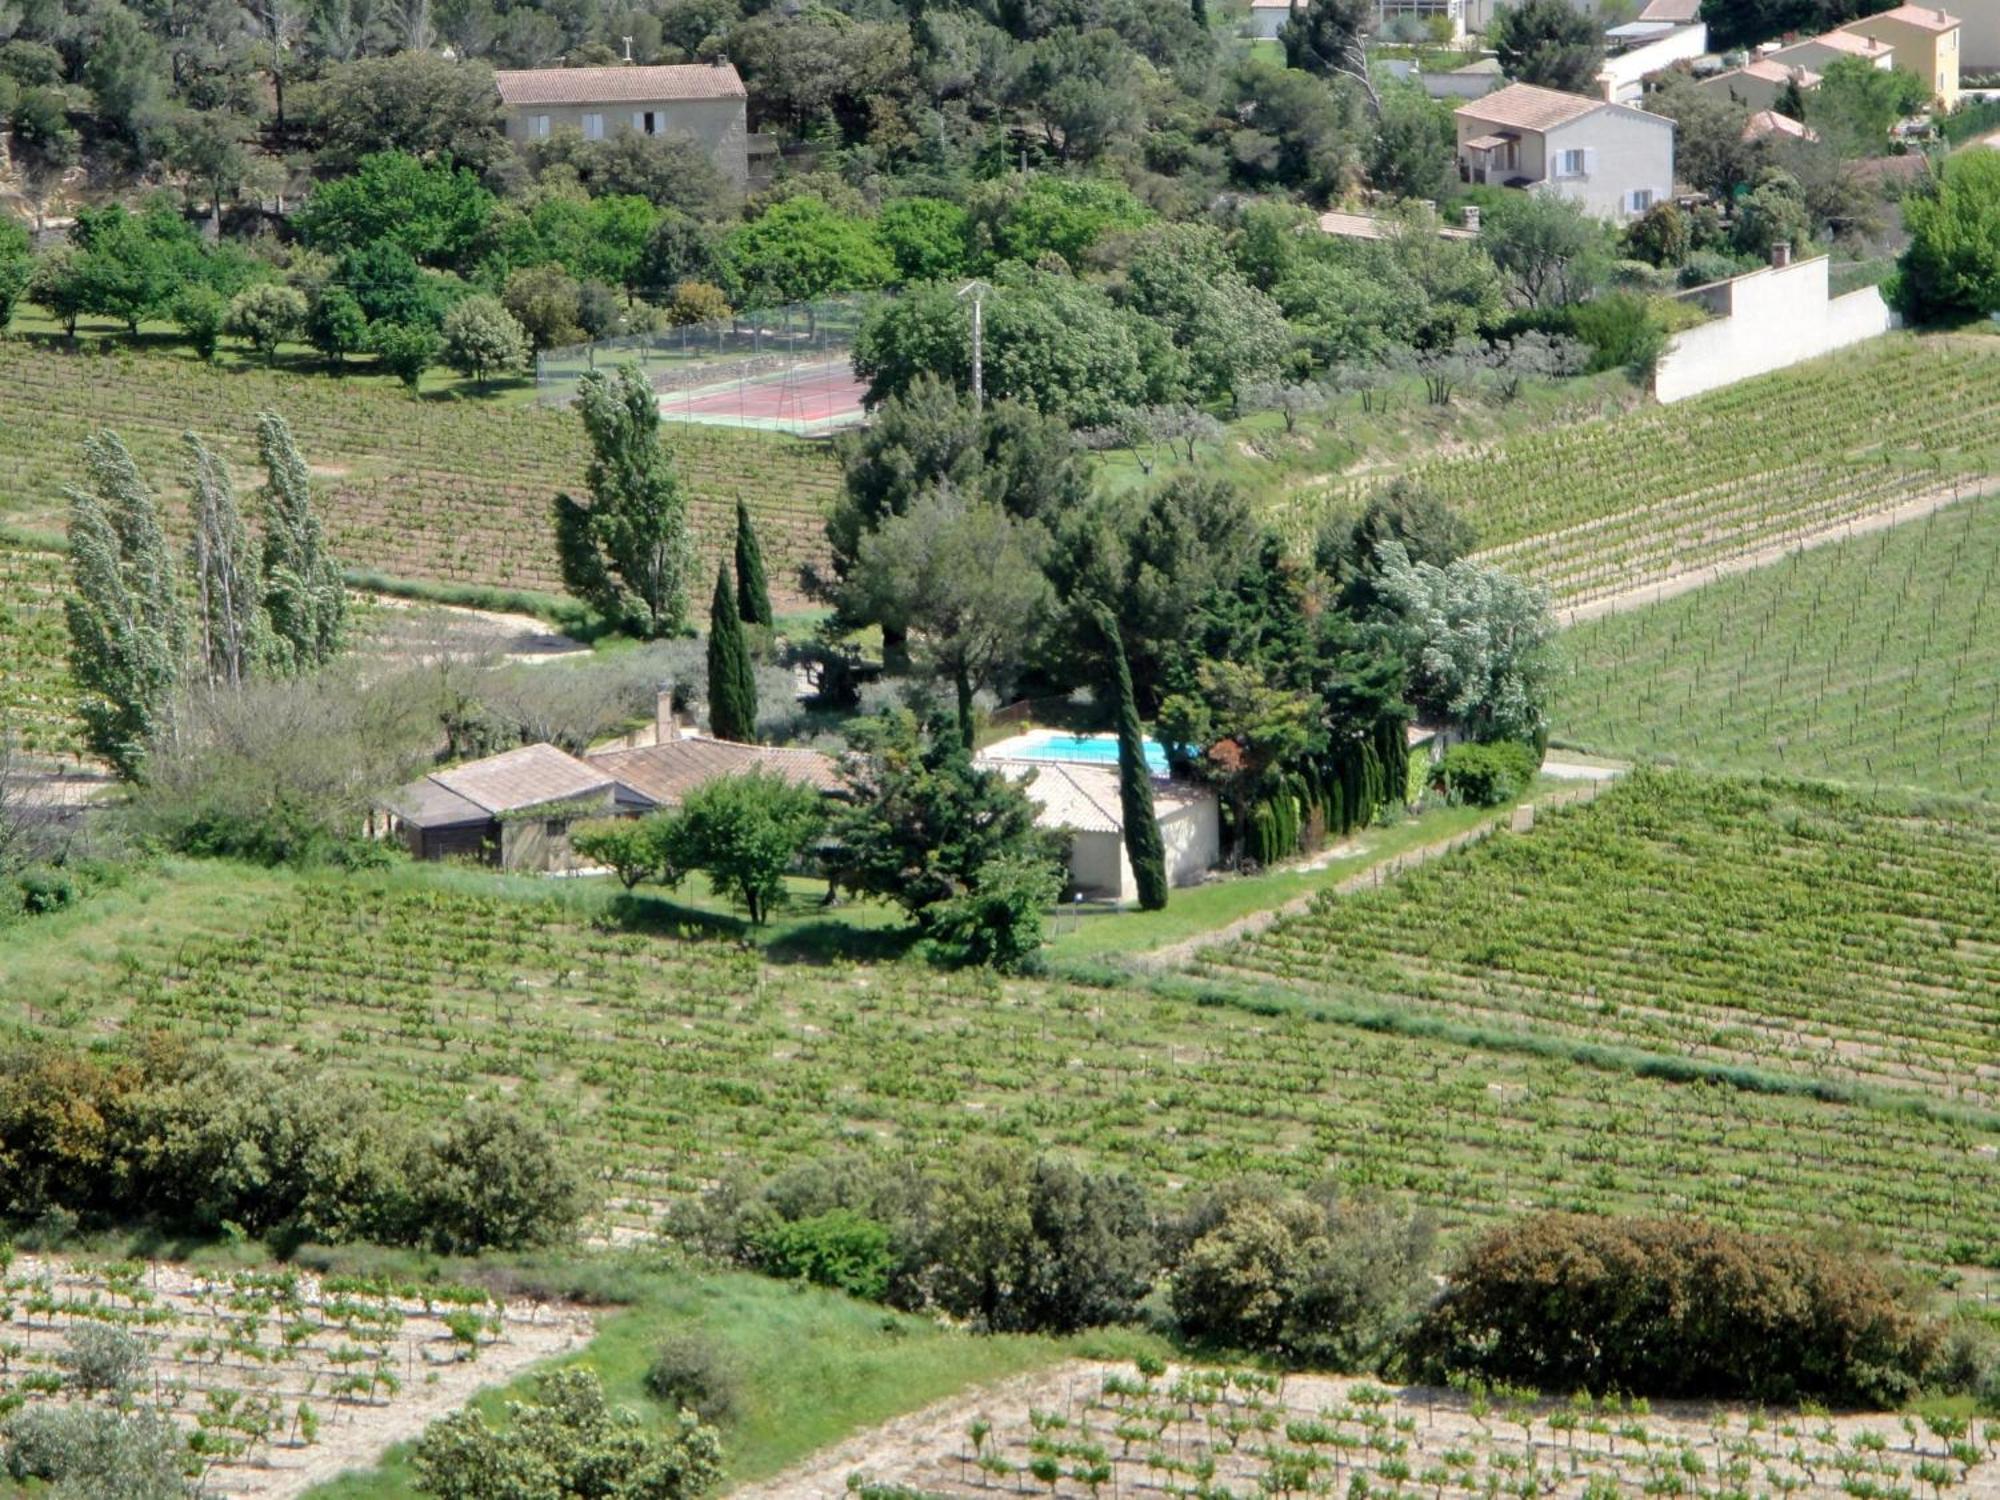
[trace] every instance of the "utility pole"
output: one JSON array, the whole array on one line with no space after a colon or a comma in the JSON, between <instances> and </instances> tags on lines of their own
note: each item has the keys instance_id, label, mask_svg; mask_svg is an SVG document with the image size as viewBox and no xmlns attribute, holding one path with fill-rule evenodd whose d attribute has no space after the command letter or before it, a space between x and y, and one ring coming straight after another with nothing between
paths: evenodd
<instances>
[{"instance_id":1,"label":"utility pole","mask_svg":"<svg viewBox=\"0 0 2000 1500\"><path fill-rule=\"evenodd\" d=\"M975 279L961 287L957 295L961 300L970 296L972 308L971 331L971 368L972 390L976 408L983 409L983 297L992 290L989 284Z\"/></svg>"}]
</instances>

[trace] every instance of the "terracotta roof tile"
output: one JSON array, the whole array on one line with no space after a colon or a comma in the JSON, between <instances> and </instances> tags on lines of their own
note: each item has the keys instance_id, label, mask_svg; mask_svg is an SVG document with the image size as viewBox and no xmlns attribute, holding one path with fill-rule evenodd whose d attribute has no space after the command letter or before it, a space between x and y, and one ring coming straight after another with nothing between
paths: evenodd
<instances>
[{"instance_id":1,"label":"terracotta roof tile","mask_svg":"<svg viewBox=\"0 0 2000 1500\"><path fill-rule=\"evenodd\" d=\"M794 784L808 786L829 794L843 787L837 763L828 755L806 748L756 746L690 735L653 746L596 753L589 757L590 765L660 807L678 806L688 793L717 778L758 770L778 774Z\"/></svg>"},{"instance_id":2,"label":"terracotta roof tile","mask_svg":"<svg viewBox=\"0 0 2000 1500\"><path fill-rule=\"evenodd\" d=\"M1606 107L1606 101L1530 85L1516 83L1459 107L1455 114L1469 119L1521 129L1540 131L1552 128Z\"/></svg>"},{"instance_id":3,"label":"terracotta roof tile","mask_svg":"<svg viewBox=\"0 0 2000 1500\"><path fill-rule=\"evenodd\" d=\"M589 795L611 787L612 777L548 743L528 745L434 774L428 779L493 814Z\"/></svg>"},{"instance_id":4,"label":"terracotta roof tile","mask_svg":"<svg viewBox=\"0 0 2000 1500\"><path fill-rule=\"evenodd\" d=\"M1958 17L1938 8L1909 4L1905 4L1846 24L1840 29L1852 31L1865 21L1887 19L1936 33L1942 33L1959 27L1961 23Z\"/></svg>"},{"instance_id":5,"label":"terracotta roof tile","mask_svg":"<svg viewBox=\"0 0 2000 1500\"><path fill-rule=\"evenodd\" d=\"M734 66L706 64L498 70L494 76L503 104L512 106L691 101L746 97L746 89Z\"/></svg>"},{"instance_id":6,"label":"terracotta roof tile","mask_svg":"<svg viewBox=\"0 0 2000 1500\"><path fill-rule=\"evenodd\" d=\"M1024 790L1039 809L1036 823L1045 828L1072 832L1123 833L1123 820L1116 767L1067 762L1007 759L981 756L979 763L1002 770L1015 779L1034 776ZM1198 803L1207 793L1188 783L1155 777L1151 780L1156 817L1170 816Z\"/></svg>"}]
</instances>

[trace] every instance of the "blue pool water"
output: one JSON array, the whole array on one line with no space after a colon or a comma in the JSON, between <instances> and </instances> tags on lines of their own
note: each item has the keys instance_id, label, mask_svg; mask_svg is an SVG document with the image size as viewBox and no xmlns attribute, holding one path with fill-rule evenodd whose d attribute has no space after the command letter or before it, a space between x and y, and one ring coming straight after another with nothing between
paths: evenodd
<instances>
[{"instance_id":1,"label":"blue pool water","mask_svg":"<svg viewBox=\"0 0 2000 1500\"><path fill-rule=\"evenodd\" d=\"M1082 736L1057 733L1041 733L1012 753L1023 759L1116 765L1118 758L1116 736L1108 734ZM1169 771L1165 748L1156 741L1146 740L1143 747L1149 768L1155 775L1165 776Z\"/></svg>"}]
</instances>

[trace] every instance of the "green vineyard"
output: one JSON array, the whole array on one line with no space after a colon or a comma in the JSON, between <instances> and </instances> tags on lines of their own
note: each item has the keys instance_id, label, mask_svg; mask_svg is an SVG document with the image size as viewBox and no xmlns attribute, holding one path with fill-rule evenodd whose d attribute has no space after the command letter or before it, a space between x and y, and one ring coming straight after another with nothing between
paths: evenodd
<instances>
[{"instance_id":1,"label":"green vineyard","mask_svg":"<svg viewBox=\"0 0 2000 1500\"><path fill-rule=\"evenodd\" d=\"M1995 419L2000 416L2000 351L1899 336L1681 403L1603 420L1544 428L1473 454L1420 460L1407 473L1472 518L1488 558L1545 585L1560 602L1572 604L1619 593L1661 576L1785 545L1860 515L1885 510L1942 490L1974 487L1993 464Z\"/></svg>"},{"instance_id":2,"label":"green vineyard","mask_svg":"<svg viewBox=\"0 0 2000 1500\"><path fill-rule=\"evenodd\" d=\"M1665 759L1685 765L1829 778L1864 786L1898 785L2000 798L2000 632L1985 611L2000 604L2000 498L1962 503L1903 526L1822 548L1645 608L1581 625L1565 636L1567 667L1550 712L1559 739L1608 753Z\"/></svg>"},{"instance_id":3,"label":"green vineyard","mask_svg":"<svg viewBox=\"0 0 2000 1500\"><path fill-rule=\"evenodd\" d=\"M621 1221L648 1222L660 1202L694 1192L737 1165L763 1170L865 1144L931 1151L981 1137L1115 1165L1161 1187L1268 1172L1298 1182L1328 1174L1431 1204L1450 1228L1537 1207L1698 1213L1755 1227L1856 1224L1925 1263L1982 1261L2000 1248L2000 1135L1918 1112L1703 1083L1672 1083L1550 1055L1364 1032L1307 1017L1194 1006L1131 986L1096 989L937 972L922 965L782 965L725 942L681 935L658 908L624 921L584 893L492 894L432 873L311 879L237 871L225 914L202 891L163 884L146 897L146 922L88 963L55 925L14 945L21 976L0 1021L107 1031L165 1028L259 1054L301 1054L370 1078L403 1109L443 1116L483 1089L505 1089L590 1145ZM1929 1007L1905 1032L1940 1046L1945 1007Z\"/></svg>"},{"instance_id":4,"label":"green vineyard","mask_svg":"<svg viewBox=\"0 0 2000 1500\"><path fill-rule=\"evenodd\" d=\"M7 421L0 423L0 515L58 530L64 486L79 477L81 436L104 426L120 433L155 486L177 497L183 464L179 435L191 426L223 451L246 478L254 470L254 413L270 408L285 416L323 483L332 543L346 565L407 579L561 593L552 538L551 504L558 490L581 490L588 449L579 421L565 411L415 399L398 390L331 379L215 369L173 357L126 350L70 354L20 341L0 341L0 384L8 393ZM799 566L821 555L823 505L839 482L830 448L797 440L720 428L669 424L664 433L694 500L698 538L705 553L718 557L733 537L733 508L739 495L753 508L776 590L793 594Z\"/></svg>"},{"instance_id":5,"label":"green vineyard","mask_svg":"<svg viewBox=\"0 0 2000 1500\"><path fill-rule=\"evenodd\" d=\"M21 749L40 755L74 755L80 751L80 737L65 661L68 642L59 597L66 581L63 561L58 554L22 547L0 537L0 731L13 736Z\"/></svg>"},{"instance_id":6,"label":"green vineyard","mask_svg":"<svg viewBox=\"0 0 2000 1500\"><path fill-rule=\"evenodd\" d=\"M1647 1052L1905 1091L1982 1110L2000 1109L2000 1038L1994 1027L2000 968L2000 810L1978 802L1920 809L1807 784L1761 784L1641 771L1587 807L1550 813L1529 837L1494 837L1462 855L1406 874L1391 886L1334 902L1203 959L1209 972L1251 973L1305 989L1468 1021L1617 1044Z\"/></svg>"}]
</instances>

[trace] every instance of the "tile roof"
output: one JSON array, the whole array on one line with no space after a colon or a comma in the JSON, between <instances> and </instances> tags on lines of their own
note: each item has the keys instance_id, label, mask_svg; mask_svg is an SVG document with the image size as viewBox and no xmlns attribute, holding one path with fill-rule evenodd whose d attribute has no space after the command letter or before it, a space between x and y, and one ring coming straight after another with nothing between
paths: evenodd
<instances>
[{"instance_id":1,"label":"tile roof","mask_svg":"<svg viewBox=\"0 0 2000 1500\"><path fill-rule=\"evenodd\" d=\"M1801 123L1772 110L1762 110L1750 116L1742 133L1743 140L1750 141L1776 134L1811 142L1819 140L1817 134Z\"/></svg>"},{"instance_id":2,"label":"tile roof","mask_svg":"<svg viewBox=\"0 0 2000 1500\"><path fill-rule=\"evenodd\" d=\"M492 816L486 809L443 786L430 777L424 777L401 788L385 799L386 805L407 824L423 828L441 828L483 824L491 821Z\"/></svg>"},{"instance_id":3,"label":"tile roof","mask_svg":"<svg viewBox=\"0 0 2000 1500\"><path fill-rule=\"evenodd\" d=\"M1372 215L1333 209L1320 215L1317 222L1320 231L1338 237L1367 240L1387 239L1396 226L1393 222ZM1472 230L1440 223L1437 232L1442 239L1474 239L1478 236Z\"/></svg>"},{"instance_id":4,"label":"tile roof","mask_svg":"<svg viewBox=\"0 0 2000 1500\"><path fill-rule=\"evenodd\" d=\"M982 756L979 764L999 769L1017 779L1034 776L1025 789L1028 797L1038 805L1037 825L1050 829L1072 832L1121 834L1124 828L1116 766L1037 760L1021 760ZM1190 783L1154 777L1152 787L1156 818L1164 818L1196 805L1210 794Z\"/></svg>"},{"instance_id":5,"label":"tile roof","mask_svg":"<svg viewBox=\"0 0 2000 1500\"><path fill-rule=\"evenodd\" d=\"M1760 58L1730 72L1715 75L1713 81L1739 75L1745 75L1780 86L1795 79L1803 90L1815 87L1821 82L1821 75L1800 65L1775 62Z\"/></svg>"},{"instance_id":6,"label":"tile roof","mask_svg":"<svg viewBox=\"0 0 2000 1500\"><path fill-rule=\"evenodd\" d=\"M1606 107L1606 101L1530 85L1516 83L1459 107L1454 113L1467 119L1541 132Z\"/></svg>"},{"instance_id":7,"label":"tile roof","mask_svg":"<svg viewBox=\"0 0 2000 1500\"><path fill-rule=\"evenodd\" d=\"M1892 50L1888 43L1848 31L1830 31L1777 50L1772 56L1781 58L1790 52L1816 46L1865 58L1874 58Z\"/></svg>"},{"instance_id":8,"label":"tile roof","mask_svg":"<svg viewBox=\"0 0 2000 1500\"><path fill-rule=\"evenodd\" d=\"M824 753L804 748L749 745L698 736L686 736L653 746L595 753L588 758L590 765L659 807L678 806L688 793L719 777L760 770L782 776L788 781L832 794L843 787L836 760Z\"/></svg>"},{"instance_id":9,"label":"tile roof","mask_svg":"<svg viewBox=\"0 0 2000 1500\"><path fill-rule=\"evenodd\" d=\"M1701 0L1649 0L1636 17L1641 21L1660 21L1682 23L1690 23L1701 19Z\"/></svg>"},{"instance_id":10,"label":"tile roof","mask_svg":"<svg viewBox=\"0 0 2000 1500\"><path fill-rule=\"evenodd\" d=\"M608 789L613 783L609 775L547 743L524 746L434 774L428 779L492 814L521 809L587 795Z\"/></svg>"},{"instance_id":11,"label":"tile roof","mask_svg":"<svg viewBox=\"0 0 2000 1500\"><path fill-rule=\"evenodd\" d=\"M1905 4L1846 24L1840 29L1852 31L1864 21L1887 19L1932 32L1942 33L1961 26L1960 19L1939 8Z\"/></svg>"},{"instance_id":12,"label":"tile roof","mask_svg":"<svg viewBox=\"0 0 2000 1500\"><path fill-rule=\"evenodd\" d=\"M538 105L690 101L747 97L745 87L733 64L706 64L498 70L494 75L503 105Z\"/></svg>"}]
</instances>

